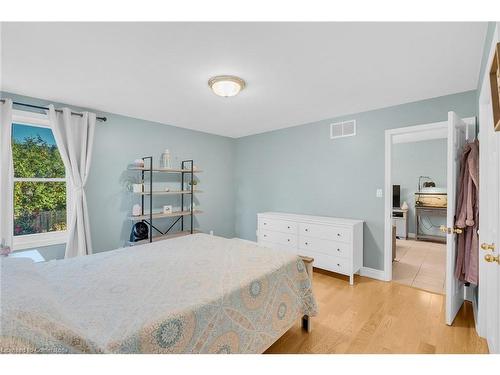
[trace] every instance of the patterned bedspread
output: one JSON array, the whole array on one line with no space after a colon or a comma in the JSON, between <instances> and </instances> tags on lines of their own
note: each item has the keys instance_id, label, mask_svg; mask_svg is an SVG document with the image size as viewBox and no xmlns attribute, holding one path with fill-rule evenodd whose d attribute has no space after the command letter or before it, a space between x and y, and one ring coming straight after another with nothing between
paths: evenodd
<instances>
[{"instance_id":1,"label":"patterned bedspread","mask_svg":"<svg viewBox=\"0 0 500 375\"><path fill-rule=\"evenodd\" d=\"M261 247L249 242L199 234L101 253L90 256L35 264L28 259L8 258L1 260L0 321L0 352L35 353L262 353L303 315L316 315L316 305L304 264L299 258L286 252Z\"/></svg>"}]
</instances>

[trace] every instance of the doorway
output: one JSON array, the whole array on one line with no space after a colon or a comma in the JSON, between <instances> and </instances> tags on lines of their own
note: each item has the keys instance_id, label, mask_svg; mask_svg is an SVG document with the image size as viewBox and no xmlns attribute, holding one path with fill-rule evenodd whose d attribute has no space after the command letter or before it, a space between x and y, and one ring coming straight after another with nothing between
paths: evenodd
<instances>
[{"instance_id":1,"label":"doorway","mask_svg":"<svg viewBox=\"0 0 500 375\"><path fill-rule=\"evenodd\" d=\"M435 293L444 294L445 286L446 260L446 235L439 229L446 225L447 205L447 141L441 131L432 133L432 139L419 139L414 141L410 138L404 139L394 137L391 156L392 174L392 242L392 278L394 282Z\"/></svg>"},{"instance_id":2,"label":"doorway","mask_svg":"<svg viewBox=\"0 0 500 375\"><path fill-rule=\"evenodd\" d=\"M447 231L446 239L441 240L447 244L444 258L447 272L453 269L456 253L456 238L453 230L448 227L453 227L457 173L458 153L466 139L475 131L475 118L461 119L453 112L448 112L448 121L386 130L385 135L385 203L384 262L384 272L385 280L389 281L393 280L393 242L395 245L394 252L397 258L398 239L394 241L395 233L393 235L393 184L393 160L392 156L399 144L407 145L413 143L438 140L446 140L446 181L441 180L437 185L428 174L419 175L414 187L414 192L421 193L423 188L428 188L433 195L444 192L438 185L446 185L447 202L446 207L446 226L442 228ZM446 293L447 305L446 321L450 325L463 299L463 285L453 278L454 274L447 278L441 274L441 278L445 277L444 286L440 293ZM436 270L442 265L443 255L439 255L439 248L431 249L434 245L427 244L423 245L418 244L414 250L414 258L423 258L420 268L424 264L426 255L433 253L428 260L434 257ZM427 239L428 235L434 240L439 220L427 221L427 231L432 229L433 233L419 233L422 229L420 217L431 213L419 211L419 215L415 215L414 234L419 239ZM417 282L422 288L426 271L430 267L424 267L424 272ZM418 264L419 260L413 259L413 267L419 269ZM402 249L399 254L401 258L406 255ZM408 217L408 236L410 239L409 219ZM419 272L414 273L412 284ZM415 199L409 203L415 206ZM432 282L436 288L438 282ZM411 279L411 273L407 277Z\"/></svg>"}]
</instances>

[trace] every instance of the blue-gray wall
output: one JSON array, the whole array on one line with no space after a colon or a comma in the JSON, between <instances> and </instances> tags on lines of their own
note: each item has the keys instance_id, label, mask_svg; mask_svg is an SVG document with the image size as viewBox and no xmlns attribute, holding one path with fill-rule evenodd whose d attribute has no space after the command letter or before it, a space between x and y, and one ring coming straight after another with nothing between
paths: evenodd
<instances>
[{"instance_id":1,"label":"blue-gray wall","mask_svg":"<svg viewBox=\"0 0 500 375\"><path fill-rule=\"evenodd\" d=\"M478 79L478 84L477 88L478 90L477 95L479 95L479 91L482 85L483 79L484 74L488 66L489 69L490 60L488 62L490 47L496 27L496 22L488 22L487 32L485 38L485 40L483 48L483 52L481 60L481 64L480 71Z\"/></svg>"},{"instance_id":2,"label":"blue-gray wall","mask_svg":"<svg viewBox=\"0 0 500 375\"><path fill-rule=\"evenodd\" d=\"M234 167L235 143L233 139L118 115L99 112L108 118L107 122L98 124L95 135L92 165L87 187L87 195L94 252L109 250L123 246L130 234L131 222L126 218L130 215L132 205L138 200L127 192L127 181L135 174L126 171L127 165L135 159L145 156L153 155L156 163L164 150L169 148L174 163L179 164L182 159L194 159L196 164L204 171L199 174L199 188L203 193L198 194L196 204L205 212L196 217L195 225L205 232L213 230L215 234L227 237L234 237L234 180L233 175ZM1 97L9 97L15 100L40 105L47 105L46 101L3 92ZM177 204L181 200L177 197L156 198L158 208L165 204ZM60 245L42 250L48 254L60 254ZM179 175L161 176L162 179L174 182L179 180ZM158 225L165 230L168 221Z\"/></svg>"},{"instance_id":3,"label":"blue-gray wall","mask_svg":"<svg viewBox=\"0 0 500 375\"><path fill-rule=\"evenodd\" d=\"M166 147L177 160L193 158L204 171L200 176L199 206L206 212L196 218L202 231L214 230L216 234L228 237L236 236L247 239L256 239L256 213L269 210L310 214L357 218L365 220L364 242L364 266L383 269L383 199L375 197L376 189L384 186L384 129L400 127L446 120L448 111L453 110L463 117L476 116L476 91L466 92L317 122L295 127L237 139L222 137L113 114L105 114L109 121L97 127L92 168L87 188L93 243L95 252L109 250L122 246L129 236L130 222L126 219L134 199L126 191L126 183L130 176L126 169L128 162L145 155L154 155L157 159ZM346 119L357 119L357 136L334 140L329 140L329 123ZM16 100L45 105L47 101L1 93Z\"/></svg>"},{"instance_id":4,"label":"blue-gray wall","mask_svg":"<svg viewBox=\"0 0 500 375\"><path fill-rule=\"evenodd\" d=\"M235 232L238 237L252 240L256 239L256 213L266 211L277 211L365 219L364 234L364 266L383 270L384 203L382 198L376 198L376 189L384 187L384 129L443 121L447 120L447 112L453 110L463 117L475 116L477 104L476 90L467 92L330 119L299 126L236 139L236 153L235 176L236 196L235 207L236 213ZM354 118L357 122L357 136L332 140L329 136L329 123Z\"/></svg>"},{"instance_id":5,"label":"blue-gray wall","mask_svg":"<svg viewBox=\"0 0 500 375\"><path fill-rule=\"evenodd\" d=\"M429 176L435 183L437 187L446 188L447 176L447 139L436 139L409 143L394 144L392 150L392 183L401 186L401 205L405 200L409 207L408 216L409 214L409 233L415 233L415 202L414 195L418 188L418 184L419 176ZM420 223L420 233L443 236L439 229L439 225L444 225L446 221L445 218L435 217L426 218L422 217Z\"/></svg>"}]
</instances>

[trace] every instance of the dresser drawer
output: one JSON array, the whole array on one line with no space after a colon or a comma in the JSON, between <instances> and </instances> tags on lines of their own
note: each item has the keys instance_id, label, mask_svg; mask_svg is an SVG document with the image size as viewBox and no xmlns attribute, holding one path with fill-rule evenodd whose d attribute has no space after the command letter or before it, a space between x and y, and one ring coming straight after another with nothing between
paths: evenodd
<instances>
[{"instance_id":1,"label":"dresser drawer","mask_svg":"<svg viewBox=\"0 0 500 375\"><path fill-rule=\"evenodd\" d=\"M275 231L284 233L288 233L297 234L298 226L296 222L289 221L283 220L272 219L261 218L259 221L259 230L271 231Z\"/></svg>"},{"instance_id":2,"label":"dresser drawer","mask_svg":"<svg viewBox=\"0 0 500 375\"><path fill-rule=\"evenodd\" d=\"M297 236L294 234L288 234L279 232L260 230L259 233L259 241L264 241L287 246L297 248Z\"/></svg>"},{"instance_id":3,"label":"dresser drawer","mask_svg":"<svg viewBox=\"0 0 500 375\"><path fill-rule=\"evenodd\" d=\"M299 241L299 249L306 251L312 251L320 253L327 255L340 257L345 258L350 258L352 253L351 247L352 246L348 243L321 239L305 236L300 236Z\"/></svg>"},{"instance_id":4,"label":"dresser drawer","mask_svg":"<svg viewBox=\"0 0 500 375\"><path fill-rule=\"evenodd\" d=\"M351 233L350 229L334 226L317 224L313 224L299 223L299 234L305 236L312 237L329 240L345 242L351 242Z\"/></svg>"},{"instance_id":5,"label":"dresser drawer","mask_svg":"<svg viewBox=\"0 0 500 375\"><path fill-rule=\"evenodd\" d=\"M321 253L313 252L309 252L308 256L313 257L314 261L313 266L322 269L346 275L351 275L351 262L349 259L338 257L326 255Z\"/></svg>"}]
</instances>

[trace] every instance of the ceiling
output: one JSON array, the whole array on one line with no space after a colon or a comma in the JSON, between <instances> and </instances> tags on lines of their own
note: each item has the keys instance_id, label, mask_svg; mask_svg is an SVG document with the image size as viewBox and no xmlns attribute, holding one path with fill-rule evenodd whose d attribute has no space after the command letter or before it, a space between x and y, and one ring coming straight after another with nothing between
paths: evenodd
<instances>
[{"instance_id":1,"label":"ceiling","mask_svg":"<svg viewBox=\"0 0 500 375\"><path fill-rule=\"evenodd\" d=\"M2 90L95 109L231 137L239 137L297 125L348 114L470 90L476 89L487 23L3 23L2 28ZM231 98L218 97L211 92L207 84L209 77L220 74L238 75L247 81L247 86L238 96Z\"/></svg>"}]
</instances>

